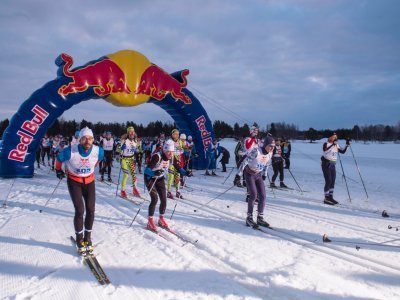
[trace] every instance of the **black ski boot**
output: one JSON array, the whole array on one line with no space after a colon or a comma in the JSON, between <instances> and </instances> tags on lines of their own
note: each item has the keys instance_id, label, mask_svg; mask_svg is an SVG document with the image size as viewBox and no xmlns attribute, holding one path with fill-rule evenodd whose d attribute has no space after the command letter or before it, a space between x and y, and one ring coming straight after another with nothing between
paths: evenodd
<instances>
[{"instance_id":1,"label":"black ski boot","mask_svg":"<svg viewBox=\"0 0 400 300\"><path fill-rule=\"evenodd\" d=\"M270 188L277 188L277 187L274 182L271 182L270 184Z\"/></svg>"},{"instance_id":2,"label":"black ski boot","mask_svg":"<svg viewBox=\"0 0 400 300\"><path fill-rule=\"evenodd\" d=\"M264 227L270 227L269 223L267 223L264 219L262 215L259 215L257 218L257 225Z\"/></svg>"},{"instance_id":3,"label":"black ski boot","mask_svg":"<svg viewBox=\"0 0 400 300\"><path fill-rule=\"evenodd\" d=\"M286 186L284 182L280 182L280 187L283 188L288 188L288 186Z\"/></svg>"},{"instance_id":4,"label":"black ski boot","mask_svg":"<svg viewBox=\"0 0 400 300\"><path fill-rule=\"evenodd\" d=\"M323 203L329 205L333 205L331 206L338 204L338 202L334 200L332 196L330 195L326 195L324 199Z\"/></svg>"},{"instance_id":5,"label":"black ski boot","mask_svg":"<svg viewBox=\"0 0 400 300\"><path fill-rule=\"evenodd\" d=\"M246 219L246 226L255 228L259 228L258 227L257 223L255 223L252 216L248 216Z\"/></svg>"}]
</instances>

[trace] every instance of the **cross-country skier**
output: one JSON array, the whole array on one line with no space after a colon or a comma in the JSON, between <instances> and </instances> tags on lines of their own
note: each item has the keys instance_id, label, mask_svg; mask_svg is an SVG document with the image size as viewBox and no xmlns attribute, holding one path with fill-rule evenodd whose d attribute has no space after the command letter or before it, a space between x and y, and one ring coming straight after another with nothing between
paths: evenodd
<instances>
[{"instance_id":1,"label":"cross-country skier","mask_svg":"<svg viewBox=\"0 0 400 300\"><path fill-rule=\"evenodd\" d=\"M104 181L104 174L107 168L108 179L107 179L110 183L112 180L111 175L113 156L114 144L114 140L112 136L112 133L108 131L105 136L105 137L101 139L100 143L100 147L102 147L104 151L104 158L100 165L101 181Z\"/></svg>"},{"instance_id":2,"label":"cross-country skier","mask_svg":"<svg viewBox=\"0 0 400 300\"><path fill-rule=\"evenodd\" d=\"M222 172L227 172L226 170L226 166L229 162L230 155L229 151L225 148L221 146L220 145L220 150L221 150L218 155L217 158L222 154L222 156L220 160L222 168Z\"/></svg>"},{"instance_id":3,"label":"cross-country skier","mask_svg":"<svg viewBox=\"0 0 400 300\"><path fill-rule=\"evenodd\" d=\"M93 250L91 235L94 221L95 209L95 188L94 173L95 167L103 158L104 154L103 149L93 145L94 136L92 130L86 127L79 132L80 143L66 148L57 155L56 166L56 175L60 180L66 175L62 169L62 162L66 167L68 189L75 209L74 224L77 247L79 252L83 253L85 250L89 252ZM83 218L85 209L86 213L85 219Z\"/></svg>"},{"instance_id":4,"label":"cross-country skier","mask_svg":"<svg viewBox=\"0 0 400 300\"><path fill-rule=\"evenodd\" d=\"M271 136L267 136L264 140L263 144L261 147L257 145L248 153L240 168L240 173L243 173L246 182L246 186L249 192L246 225L254 227L260 226L269 227L269 224L264 220L263 215L266 197L264 181L266 177L266 171L268 162L271 160L273 150L275 145L275 141ZM258 199L258 208L257 221L254 223L253 216L253 209L256 199Z\"/></svg>"},{"instance_id":5,"label":"cross-country skier","mask_svg":"<svg viewBox=\"0 0 400 300\"><path fill-rule=\"evenodd\" d=\"M75 144L79 144L79 140L80 132L78 129L76 132L75 130L74 136L72 136L70 140L70 144L71 146Z\"/></svg>"},{"instance_id":6,"label":"cross-country skier","mask_svg":"<svg viewBox=\"0 0 400 300\"><path fill-rule=\"evenodd\" d=\"M338 153L344 154L350 144L350 140L348 138L346 141L346 146L343 150L337 143L337 136L334 132L323 145L323 156L321 156L322 164L321 165L325 181L324 192L325 197L324 199L324 203L330 205L335 205L339 203L333 198L334 187L336 178L336 164Z\"/></svg>"},{"instance_id":7,"label":"cross-country skier","mask_svg":"<svg viewBox=\"0 0 400 300\"><path fill-rule=\"evenodd\" d=\"M129 175L127 174L130 172L132 179L133 191L133 195L140 198L140 194L136 186L137 181L136 172L135 153L138 152L137 137L133 126L129 126L127 129L127 133L121 137L121 149L120 153L121 157L121 168L123 173L122 177L121 186L121 198L127 198L126 190L126 186Z\"/></svg>"},{"instance_id":8,"label":"cross-country skier","mask_svg":"<svg viewBox=\"0 0 400 300\"><path fill-rule=\"evenodd\" d=\"M180 163L184 160L182 158L184 154L184 146L183 142L179 138L179 129L173 129L171 135L172 141L174 144L174 154L172 158L172 165L171 163L168 170L168 174L167 197L173 199L174 199L171 190L173 184L176 190L176 194L175 194L177 198L183 199L180 190L180 186L181 176L184 176L186 173L183 168L183 164ZM175 167L179 164L179 168Z\"/></svg>"},{"instance_id":9,"label":"cross-country skier","mask_svg":"<svg viewBox=\"0 0 400 300\"><path fill-rule=\"evenodd\" d=\"M282 138L282 146L281 144L282 150L282 155L285 161L285 169L289 169L290 167L290 160L291 148L291 144L289 140L287 138L283 137Z\"/></svg>"},{"instance_id":10,"label":"cross-country skier","mask_svg":"<svg viewBox=\"0 0 400 300\"><path fill-rule=\"evenodd\" d=\"M245 158L245 157L252 149L258 147L259 145L259 141L258 136L259 130L257 125L255 124L251 126L250 131L250 137L245 138L243 144L244 148L242 150L242 156L241 161L237 162L239 163L239 168L240 170L240 165ZM240 180L241 179L239 173L237 173L234 180L234 185L241 187ZM243 186L247 185L246 184L244 178L243 179Z\"/></svg>"},{"instance_id":11,"label":"cross-country skier","mask_svg":"<svg viewBox=\"0 0 400 300\"><path fill-rule=\"evenodd\" d=\"M41 140L41 155L42 163L45 167L45 156L47 156L48 165L49 167L51 166L50 161L50 152L51 146L50 139L46 133L43 138Z\"/></svg>"},{"instance_id":12,"label":"cross-country skier","mask_svg":"<svg viewBox=\"0 0 400 300\"><path fill-rule=\"evenodd\" d=\"M216 172L215 174L216 168L216 159L220 152L221 152L221 148L220 147L217 139L214 139L208 146L206 150L206 155L207 165L205 175L209 176L211 175L213 176L217 176ZM211 170L211 174L210 175L209 170Z\"/></svg>"},{"instance_id":13,"label":"cross-country skier","mask_svg":"<svg viewBox=\"0 0 400 300\"><path fill-rule=\"evenodd\" d=\"M274 173L271 182L270 187L275 188L277 187L275 183L275 181L279 173L280 185L280 187L284 188L288 188L287 187L284 182L284 159L282 155L281 141L279 138L276 140L276 144L272 155L272 165Z\"/></svg>"},{"instance_id":14,"label":"cross-country skier","mask_svg":"<svg viewBox=\"0 0 400 300\"><path fill-rule=\"evenodd\" d=\"M152 154L150 161L144 171L144 178L145 184L150 193L151 201L148 210L148 221L147 228L153 231L157 231L157 228L154 222L153 218L158 198L160 198L159 215L158 225L161 227L168 228L168 225L165 220L164 215L167 204L167 198L165 186L164 172L169 168L174 151L174 143L172 140L168 140L163 144L163 149L159 152ZM173 161L175 169L182 170L179 161L175 160Z\"/></svg>"}]
</instances>

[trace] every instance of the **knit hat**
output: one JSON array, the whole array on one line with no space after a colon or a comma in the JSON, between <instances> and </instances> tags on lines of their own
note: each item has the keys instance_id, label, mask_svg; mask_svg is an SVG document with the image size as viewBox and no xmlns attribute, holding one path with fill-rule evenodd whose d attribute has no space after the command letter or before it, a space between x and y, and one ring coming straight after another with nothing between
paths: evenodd
<instances>
[{"instance_id":1,"label":"knit hat","mask_svg":"<svg viewBox=\"0 0 400 300\"><path fill-rule=\"evenodd\" d=\"M182 133L180 136L180 139L186 140L186 134Z\"/></svg>"},{"instance_id":2,"label":"knit hat","mask_svg":"<svg viewBox=\"0 0 400 300\"><path fill-rule=\"evenodd\" d=\"M275 144L275 141L273 137L272 136L268 136L264 139L263 146L264 147L268 146L266 145L273 146L274 148Z\"/></svg>"},{"instance_id":3,"label":"knit hat","mask_svg":"<svg viewBox=\"0 0 400 300\"><path fill-rule=\"evenodd\" d=\"M80 135L80 131L79 130L75 131L74 137L75 136L79 136Z\"/></svg>"},{"instance_id":4,"label":"knit hat","mask_svg":"<svg viewBox=\"0 0 400 300\"><path fill-rule=\"evenodd\" d=\"M92 130L87 127L84 127L84 128L80 130L79 136L79 140L80 139L86 136L89 136L93 138L94 136Z\"/></svg>"},{"instance_id":5,"label":"knit hat","mask_svg":"<svg viewBox=\"0 0 400 300\"><path fill-rule=\"evenodd\" d=\"M174 151L175 149L174 142L171 140L169 140L165 142L163 148L164 151Z\"/></svg>"},{"instance_id":6,"label":"knit hat","mask_svg":"<svg viewBox=\"0 0 400 300\"><path fill-rule=\"evenodd\" d=\"M127 126L127 131L128 135L131 130L135 131L134 127L133 126L129 126L128 128Z\"/></svg>"}]
</instances>

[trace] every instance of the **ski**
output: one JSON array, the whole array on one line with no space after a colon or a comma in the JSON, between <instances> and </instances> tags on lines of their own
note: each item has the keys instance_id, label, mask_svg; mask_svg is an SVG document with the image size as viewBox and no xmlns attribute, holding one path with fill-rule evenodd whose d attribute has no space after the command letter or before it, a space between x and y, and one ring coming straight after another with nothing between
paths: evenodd
<instances>
[{"instance_id":1,"label":"ski","mask_svg":"<svg viewBox=\"0 0 400 300\"><path fill-rule=\"evenodd\" d=\"M198 241L199 240L192 241L187 239L180 234L172 230L168 227L161 227L161 226L159 227L166 231L170 233L182 241L186 244L187 243L193 244L193 245L197 243Z\"/></svg>"},{"instance_id":2,"label":"ski","mask_svg":"<svg viewBox=\"0 0 400 300\"><path fill-rule=\"evenodd\" d=\"M106 274L98 261L96 256L92 254L88 254L90 259L93 260L94 264L98 270L99 276L100 274L106 284L110 284L111 282Z\"/></svg>"},{"instance_id":3,"label":"ski","mask_svg":"<svg viewBox=\"0 0 400 300\"><path fill-rule=\"evenodd\" d=\"M84 264L86 264L89 268L91 272L97 280L101 285L105 285L111 283L104 271L101 267L97 259L93 253L84 252L83 254L78 253L83 259ZM71 236L70 238L74 246L76 245L76 241L74 237Z\"/></svg>"},{"instance_id":4,"label":"ski","mask_svg":"<svg viewBox=\"0 0 400 300\"><path fill-rule=\"evenodd\" d=\"M153 230L149 229L146 225L145 229L153 233L166 240L167 240L169 239L158 231Z\"/></svg>"},{"instance_id":5,"label":"ski","mask_svg":"<svg viewBox=\"0 0 400 300\"><path fill-rule=\"evenodd\" d=\"M136 205L140 205L142 203L137 201L136 201L133 199L129 197L121 197L119 194L118 197L122 199L132 203Z\"/></svg>"}]
</instances>

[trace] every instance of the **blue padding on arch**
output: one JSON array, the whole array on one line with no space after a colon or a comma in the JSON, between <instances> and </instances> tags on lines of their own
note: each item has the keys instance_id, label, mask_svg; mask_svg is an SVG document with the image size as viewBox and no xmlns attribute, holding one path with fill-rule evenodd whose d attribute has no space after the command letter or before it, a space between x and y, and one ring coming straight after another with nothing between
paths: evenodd
<instances>
[{"instance_id":1,"label":"blue padding on arch","mask_svg":"<svg viewBox=\"0 0 400 300\"><path fill-rule=\"evenodd\" d=\"M183 89L184 93L189 96L192 101L192 104L184 104L183 102L175 100L171 95L167 95L161 102L152 98L147 103L153 103L165 110L173 119L181 133L185 133L187 136L192 135L197 153L199 157L193 161L195 169L205 169L206 165L205 150L210 142L215 138L211 121L203 107L197 98L187 89Z\"/></svg>"}]
</instances>

